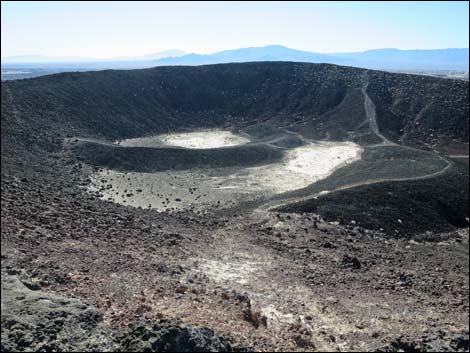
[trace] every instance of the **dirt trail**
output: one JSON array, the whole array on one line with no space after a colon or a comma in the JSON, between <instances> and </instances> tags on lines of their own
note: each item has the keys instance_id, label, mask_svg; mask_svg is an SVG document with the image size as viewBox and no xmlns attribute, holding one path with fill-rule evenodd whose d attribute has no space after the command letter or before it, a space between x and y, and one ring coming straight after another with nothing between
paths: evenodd
<instances>
[{"instance_id":1,"label":"dirt trail","mask_svg":"<svg viewBox=\"0 0 470 353\"><path fill-rule=\"evenodd\" d=\"M376 108L375 105L367 93L367 88L369 84L369 78L368 71L365 71L363 75L363 86L361 90L363 94L364 98L364 106L366 115L369 125L372 130L378 137L382 139L382 146L391 145L395 145L397 144L389 140L383 135L380 132L377 120Z\"/></svg>"},{"instance_id":2,"label":"dirt trail","mask_svg":"<svg viewBox=\"0 0 470 353\"><path fill-rule=\"evenodd\" d=\"M2 87L2 89L5 94L7 98L10 102L11 110L13 116L17 121L19 118L19 113L16 106L14 98L8 85L4 85L4 87Z\"/></svg>"},{"instance_id":3,"label":"dirt trail","mask_svg":"<svg viewBox=\"0 0 470 353\"><path fill-rule=\"evenodd\" d=\"M241 337L255 337L266 344L256 347L279 347L279 351L348 351L373 350L383 344L385 337L396 335L404 326L412 328L409 332L422 332L432 320L440 319L444 314L431 307L409 306L414 299L404 299L389 292L385 296L377 295L377 280L392 281L388 264L376 264L366 270L351 270L341 265L345 255L357 254L365 265L378 255L390 252L400 254L404 251L429 251L427 246L414 243L411 250L407 242L390 242L376 239L372 242L356 243L352 246L347 236L336 237L322 232L333 227L326 222L318 222L314 229L305 232L306 220L295 216L283 216L277 217L275 213L258 210L251 215L245 215L243 222L233 219L212 233L212 241L207 241L207 246L199 248L184 267L192 269L185 278L205 278L206 293L220 292L247 298L248 304L244 320L242 315L230 323ZM211 308L202 315L224 322L223 313L217 310L233 310L229 303L220 309ZM325 242L335 243L331 248L323 248ZM182 282L191 287L191 280ZM186 312L187 318L191 320L191 312ZM244 307L239 305L237 310L242 311Z\"/></svg>"},{"instance_id":4,"label":"dirt trail","mask_svg":"<svg viewBox=\"0 0 470 353\"><path fill-rule=\"evenodd\" d=\"M266 247L255 244L258 239L247 232L245 228L255 227L269 220L273 215L259 214L241 227L231 223L227 228L216 231L213 236L215 242L198 257L193 259L193 272L208 277L214 286L221 287L225 290L245 295L249 298L250 315L255 327L259 327L276 344L284 345L293 329L305 332L309 339L301 344L305 350L334 351L346 344L346 342L332 342L329 336L322 335L319 331L326 330L336 337L353 333L359 330L355 327L345 322L343 318L331 313L324 312L316 294L299 279L294 277L293 274L302 272L302 265L294 263L289 257L280 256ZM298 342L291 347L297 350L300 348ZM282 221L275 225L275 227L283 228Z\"/></svg>"},{"instance_id":5,"label":"dirt trail","mask_svg":"<svg viewBox=\"0 0 470 353\"><path fill-rule=\"evenodd\" d=\"M436 154L436 157L446 162L447 164L443 169L434 173L422 176L402 178L389 178L372 179L357 183L353 183L341 186L332 190L328 190L322 191L316 194L303 197L295 197L280 201L269 202L259 207L264 210L272 210L278 207L295 202L300 202L314 198L316 198L339 191L366 185L375 184L385 182L392 182L409 181L422 180L437 177L445 173L449 170L453 163L452 161L440 155ZM380 133L376 117L376 110L375 105L366 92L369 82L369 76L367 70L363 76L364 84L363 82L362 92L364 96L364 104L367 120L374 133L384 141L382 143L368 146L370 148L374 148L386 146L400 146L400 147L413 150L411 147L399 145L389 140Z\"/></svg>"},{"instance_id":6,"label":"dirt trail","mask_svg":"<svg viewBox=\"0 0 470 353\"><path fill-rule=\"evenodd\" d=\"M309 195L304 197L296 197L287 199L280 201L269 202L261 206L261 209L268 210L268 211L291 203L300 202L320 197L340 191L357 187L374 184L386 182L396 182L407 181L424 180L437 177L444 174L452 167L453 163L452 161L443 157L439 155L436 155L439 159L444 160L447 164L442 170L429 174L421 176L402 178L385 178L371 179L356 183L347 184L339 187L332 190L325 190L320 192L313 195Z\"/></svg>"}]
</instances>

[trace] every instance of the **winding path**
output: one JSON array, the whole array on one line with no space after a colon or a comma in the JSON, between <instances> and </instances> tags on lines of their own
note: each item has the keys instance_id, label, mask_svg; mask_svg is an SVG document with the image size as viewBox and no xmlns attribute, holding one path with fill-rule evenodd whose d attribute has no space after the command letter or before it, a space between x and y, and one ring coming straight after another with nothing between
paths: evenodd
<instances>
[{"instance_id":1,"label":"winding path","mask_svg":"<svg viewBox=\"0 0 470 353\"><path fill-rule=\"evenodd\" d=\"M16 120L18 117L18 111L15 104L14 99L11 93L11 91L8 85L9 84L3 84L2 82L3 88L2 86L2 90L9 101L12 109L11 110L13 116Z\"/></svg>"},{"instance_id":2,"label":"winding path","mask_svg":"<svg viewBox=\"0 0 470 353\"><path fill-rule=\"evenodd\" d=\"M384 178L366 180L362 182L347 184L336 188L332 190L325 190L315 194L303 197L297 197L269 203L269 202L265 204L260 208L265 210L270 211L274 209L288 204L300 202L309 200L313 198L317 198L340 191L357 187L362 186L387 182L413 181L418 180L424 180L434 178L444 174L450 169L453 163L447 159L441 156L435 155L439 158L445 161L447 164L442 170L429 174L421 176L401 178L392 178L388 179Z\"/></svg>"},{"instance_id":3,"label":"winding path","mask_svg":"<svg viewBox=\"0 0 470 353\"><path fill-rule=\"evenodd\" d=\"M397 144L389 140L380 132L377 120L376 108L375 105L369 96L367 90L369 83L369 76L368 71L365 71L363 75L363 85L361 89L362 93L364 97L364 105L366 117L370 127L375 134L383 141L380 145L382 146L391 145L397 145Z\"/></svg>"},{"instance_id":4,"label":"winding path","mask_svg":"<svg viewBox=\"0 0 470 353\"><path fill-rule=\"evenodd\" d=\"M387 179L383 178L366 180L362 182L343 185L332 190L325 190L315 194L303 197L297 197L286 199L281 201L275 200L277 201L268 202L259 208L261 210L270 211L274 209L288 204L300 202L327 195L335 192L357 187L361 186L386 182L391 182L410 181L430 179L444 174L450 169L453 164L452 161L438 154L433 154L438 158L446 162L447 165L441 170L430 174L415 177L397 178L393 178ZM369 78L368 71L365 71L363 77L363 87L361 88L364 98L364 104L367 121L368 121L371 129L384 142L374 145L368 146L369 148L373 148L387 146L399 146L403 148L414 150L414 148L397 144L389 140L380 133L377 121L376 109L375 105L367 93L367 88L369 84Z\"/></svg>"}]
</instances>

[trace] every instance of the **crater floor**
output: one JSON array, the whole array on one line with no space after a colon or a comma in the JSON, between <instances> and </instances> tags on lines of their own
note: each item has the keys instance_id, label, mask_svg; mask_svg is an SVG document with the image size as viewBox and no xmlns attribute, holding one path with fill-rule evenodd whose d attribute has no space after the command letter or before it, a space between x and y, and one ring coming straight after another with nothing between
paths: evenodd
<instances>
[{"instance_id":1,"label":"crater floor","mask_svg":"<svg viewBox=\"0 0 470 353\"><path fill-rule=\"evenodd\" d=\"M131 147L150 147L173 146L195 149L205 149L227 147L245 144L251 142L248 138L231 133L233 132L222 130L202 130L186 133L176 133L147 137L128 139L119 142L120 146Z\"/></svg>"},{"instance_id":2,"label":"crater floor","mask_svg":"<svg viewBox=\"0 0 470 353\"><path fill-rule=\"evenodd\" d=\"M349 142L309 142L302 146L286 150L283 159L279 162L253 167L200 168L180 171L170 171L150 173L126 172L104 169L92 175L90 190L106 200L136 207L151 208L160 211L178 211L190 209L203 212L216 208L231 208L241 203L258 200L286 192L303 188L330 175L333 171L360 159L363 150L359 145ZM225 147L237 143L247 143L248 139L224 130L212 130L212 131L165 135L122 141L121 145L132 147L142 147L161 146L167 143L187 148L199 148L213 146Z\"/></svg>"}]
</instances>

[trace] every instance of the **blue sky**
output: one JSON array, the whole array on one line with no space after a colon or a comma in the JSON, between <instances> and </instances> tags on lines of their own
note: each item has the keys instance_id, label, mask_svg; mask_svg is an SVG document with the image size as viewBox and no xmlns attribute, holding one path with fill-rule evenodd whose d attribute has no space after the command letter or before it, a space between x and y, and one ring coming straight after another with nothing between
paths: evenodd
<instances>
[{"instance_id":1,"label":"blue sky","mask_svg":"<svg viewBox=\"0 0 470 353\"><path fill-rule=\"evenodd\" d=\"M279 44L298 49L321 52L336 52L357 51L377 48L424 49L460 47L468 47L469 37L469 2L249 2L197 2L29 2L1 1L1 43L2 57L28 54L56 56L108 57L141 55L169 49L179 49L189 52L206 53L243 47Z\"/></svg>"}]
</instances>

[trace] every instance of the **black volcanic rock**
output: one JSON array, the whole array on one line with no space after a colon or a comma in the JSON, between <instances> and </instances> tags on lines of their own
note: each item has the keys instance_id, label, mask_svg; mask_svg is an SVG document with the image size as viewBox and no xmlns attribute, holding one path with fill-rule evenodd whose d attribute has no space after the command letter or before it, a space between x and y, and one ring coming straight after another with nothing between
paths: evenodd
<instances>
[{"instance_id":1,"label":"black volcanic rock","mask_svg":"<svg viewBox=\"0 0 470 353\"><path fill-rule=\"evenodd\" d=\"M161 320L152 324L148 323L133 323L127 330L116 330L104 325L102 315L97 309L78 300L47 293L39 290L30 290L15 276L2 275L2 302L1 352L36 351L107 351L140 352L249 352L253 350L233 345L222 337L215 335L213 331L207 328L196 328L182 323L176 320Z\"/></svg>"},{"instance_id":2,"label":"black volcanic rock","mask_svg":"<svg viewBox=\"0 0 470 353\"><path fill-rule=\"evenodd\" d=\"M33 159L45 151L52 152L60 148L55 137L74 136L113 139L122 139L185 129L216 127L224 126L243 127L264 122L284 127L303 121L309 123L302 128L303 135L318 135L317 130L334 132L340 128L356 129L364 119L362 110L363 100L359 90L363 85L364 69L323 64L278 62L259 62L253 63L212 65L195 67L160 67L142 70L65 73L24 80L2 82L2 161L10 161L23 150L23 159ZM419 76L369 71L369 84L367 91L377 107L379 127L383 134L394 141L402 140L409 145L421 145L437 142L443 139L455 139L468 143L468 82ZM346 139L344 134L335 137Z\"/></svg>"},{"instance_id":3,"label":"black volcanic rock","mask_svg":"<svg viewBox=\"0 0 470 353\"><path fill-rule=\"evenodd\" d=\"M469 199L468 167L462 164L455 164L448 173L430 179L388 182L384 182L360 186L325 195L317 199L313 198L279 207L279 211L286 212L319 214L328 220L338 220L345 224L349 224L353 221L366 228L384 231L389 237L408 237L429 232L443 232L457 228L468 227Z\"/></svg>"},{"instance_id":4,"label":"black volcanic rock","mask_svg":"<svg viewBox=\"0 0 470 353\"><path fill-rule=\"evenodd\" d=\"M140 147L127 148L115 145L84 141L74 146L74 153L80 158L95 166L104 167L122 171L151 172L170 170L184 170L199 167L208 167L215 168L237 166L253 166L266 164L278 161L284 156L283 151L267 144L254 144L214 149L196 149Z\"/></svg>"},{"instance_id":5,"label":"black volcanic rock","mask_svg":"<svg viewBox=\"0 0 470 353\"><path fill-rule=\"evenodd\" d=\"M461 350L468 346L468 235L461 227L468 226L468 167L433 153L392 144L380 144L383 140L371 131L365 112L364 78L369 76L367 92L376 107L379 132L394 142L430 150L449 141L460 147L468 143L468 82L385 73L332 65L280 62L264 62L193 67L162 67L144 70L67 73L2 83L1 108L1 205L2 272L26 270L35 280L15 289L9 280L2 284L2 351L41 350L126 350L161 349L238 350L229 340L264 351L306 349L312 345L334 349L372 348L398 349L419 347L422 328L456 330L459 336L449 336L446 344ZM309 139L353 141L364 146L363 159L335 171L331 176L302 189L267 200L262 194L256 202L223 213L223 202L212 212L184 210L173 213L131 207L107 201L85 191L95 172L108 168L122 170L127 181L133 171L167 171L206 167L245 167L280 161L288 149L309 143ZM220 128L248 134L251 143L215 151L202 150L120 147L115 140L175 132L187 132L204 128ZM288 320L280 331L254 330L243 315L252 294L265 298L279 313L311 316L311 332ZM289 215L251 210L281 200L305 200L285 205L283 211L297 213ZM179 193L168 194L155 190L168 209L174 208ZM212 277L211 267L230 267L221 283ZM195 182L190 191L194 197L211 194ZM174 320L161 322L160 318L176 318L215 330L199 329ZM146 189L136 183L122 194L144 194ZM341 298L340 302L317 307L330 296ZM411 340L396 340L404 326ZM369 318L371 313L380 320L394 318L390 325ZM105 177L102 188L112 185L111 177ZM247 280L248 287L237 280L235 274ZM335 332L347 323L352 329ZM425 241L442 240L438 247ZM395 238L416 237L413 242ZM325 189L331 192L311 198ZM370 178L380 182L364 184Z\"/></svg>"},{"instance_id":6,"label":"black volcanic rock","mask_svg":"<svg viewBox=\"0 0 470 353\"><path fill-rule=\"evenodd\" d=\"M245 348L234 346L224 339L215 335L212 330L205 328L195 328L186 325L176 320L161 320L153 324L136 324L131 326L125 334L120 343L122 350L126 352L251 352L252 350Z\"/></svg>"},{"instance_id":7,"label":"black volcanic rock","mask_svg":"<svg viewBox=\"0 0 470 353\"><path fill-rule=\"evenodd\" d=\"M95 309L76 299L72 299L29 289L14 276L2 276L2 294L1 299L2 309L1 320L2 324L1 331L1 352L33 351L114 351L117 347L110 336L110 332L103 327L101 314Z\"/></svg>"}]
</instances>

